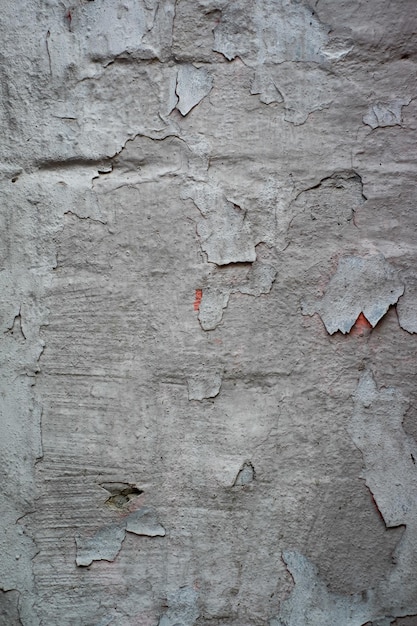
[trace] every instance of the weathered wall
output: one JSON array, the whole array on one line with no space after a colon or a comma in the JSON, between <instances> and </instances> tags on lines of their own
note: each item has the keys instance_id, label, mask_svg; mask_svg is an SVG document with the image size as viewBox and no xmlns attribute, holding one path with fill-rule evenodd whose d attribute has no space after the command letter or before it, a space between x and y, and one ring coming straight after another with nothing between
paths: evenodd
<instances>
[{"instance_id":1,"label":"weathered wall","mask_svg":"<svg viewBox=\"0 0 417 626\"><path fill-rule=\"evenodd\" d=\"M1 502L0 621L2 626L380 626L417 624L417 401L416 154L417 6L415 0L316 0L122 0L29 0L19 3L2 0L1 167L3 198L1 214Z\"/></svg>"}]
</instances>

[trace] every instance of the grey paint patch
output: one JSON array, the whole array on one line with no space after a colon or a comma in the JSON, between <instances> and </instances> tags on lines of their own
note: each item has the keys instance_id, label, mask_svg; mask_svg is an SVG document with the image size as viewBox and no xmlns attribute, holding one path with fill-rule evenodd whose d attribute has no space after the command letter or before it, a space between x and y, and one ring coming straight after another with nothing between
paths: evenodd
<instances>
[{"instance_id":1,"label":"grey paint patch","mask_svg":"<svg viewBox=\"0 0 417 626\"><path fill-rule=\"evenodd\" d=\"M228 200L224 195L221 190L212 185L200 185L184 190L183 198L191 198L201 213L201 218L198 222L197 229L202 249L207 255L208 261L220 265L226 265L230 263L247 262L253 262L256 258L255 242L247 218L247 212L237 204Z\"/></svg>"},{"instance_id":2,"label":"grey paint patch","mask_svg":"<svg viewBox=\"0 0 417 626\"><path fill-rule=\"evenodd\" d=\"M101 560L113 561L120 551L125 535L125 529L116 525L100 528L92 537L86 537L76 536L77 553L76 558L76 564L83 567L88 566L94 561Z\"/></svg>"},{"instance_id":3,"label":"grey paint patch","mask_svg":"<svg viewBox=\"0 0 417 626\"><path fill-rule=\"evenodd\" d=\"M267 59L272 63L280 64L286 61L296 61L321 62L324 58L322 50L328 40L328 28L319 21L315 12L303 2L293 3L289 0L281 0L277 2L266 0L249 5L245 1L239 1L222 6L221 20L214 32L214 50L221 53L230 61L238 56L251 65L262 63Z\"/></svg>"},{"instance_id":4,"label":"grey paint patch","mask_svg":"<svg viewBox=\"0 0 417 626\"><path fill-rule=\"evenodd\" d=\"M198 594L194 589L186 587L170 593L167 598L168 609L164 615L159 620L158 626L193 626L200 614L198 606Z\"/></svg>"},{"instance_id":5,"label":"grey paint patch","mask_svg":"<svg viewBox=\"0 0 417 626\"><path fill-rule=\"evenodd\" d=\"M138 184L157 181L162 177L170 177L186 173L188 166L189 151L185 142L175 136L167 136L157 141L145 136L137 135L126 143L118 153L110 159L107 168L98 175L93 182L95 192L106 193L112 192L124 186L132 186Z\"/></svg>"},{"instance_id":6,"label":"grey paint patch","mask_svg":"<svg viewBox=\"0 0 417 626\"><path fill-rule=\"evenodd\" d=\"M246 277L236 284L224 282L217 287L209 286L203 289L202 299L200 305L198 318L203 330L213 330L219 325L223 317L223 311L228 305L231 294L239 293L256 297L270 292L277 275L277 270L270 264L257 261L253 262L247 271ZM223 282L215 276L211 280L214 284Z\"/></svg>"},{"instance_id":7,"label":"grey paint patch","mask_svg":"<svg viewBox=\"0 0 417 626\"><path fill-rule=\"evenodd\" d=\"M251 85L251 94L258 95L261 102L265 104L282 103L284 99L275 82L271 70L262 66L256 70L254 79Z\"/></svg>"},{"instance_id":8,"label":"grey paint patch","mask_svg":"<svg viewBox=\"0 0 417 626\"><path fill-rule=\"evenodd\" d=\"M216 397L219 393L221 387L223 376L223 370L210 370L210 368L202 367L200 371L194 372L192 376L188 378L187 382L188 388L188 396L189 400L197 400L201 401L204 399Z\"/></svg>"},{"instance_id":9,"label":"grey paint patch","mask_svg":"<svg viewBox=\"0 0 417 626\"><path fill-rule=\"evenodd\" d=\"M242 466L237 475L233 486L244 486L254 481L255 477L255 472L254 467L250 461L246 461Z\"/></svg>"},{"instance_id":10,"label":"grey paint patch","mask_svg":"<svg viewBox=\"0 0 417 626\"><path fill-rule=\"evenodd\" d=\"M77 550L76 559L76 565L83 567L88 566L94 561L102 560L113 561L117 556L122 546L126 532L152 537L165 536L166 532L164 528L158 521L156 511L151 507L142 507L123 519L118 523L102 527L91 537L76 536L76 546Z\"/></svg>"},{"instance_id":11,"label":"grey paint patch","mask_svg":"<svg viewBox=\"0 0 417 626\"><path fill-rule=\"evenodd\" d=\"M283 558L294 581L295 585L290 597L282 602L278 616L270 621L270 626L299 626L303 625L316 626L334 626L338 624L345 626L361 626L370 619L370 610L360 594L352 596L343 596L331 593L325 582L320 579L317 568L304 556L294 551L287 551L283 553Z\"/></svg>"},{"instance_id":12,"label":"grey paint patch","mask_svg":"<svg viewBox=\"0 0 417 626\"><path fill-rule=\"evenodd\" d=\"M363 123L374 129L378 127L386 127L398 125L401 125L402 121L402 107L410 104L412 98L397 98L388 102L376 102L370 106L367 113L363 118Z\"/></svg>"},{"instance_id":13,"label":"grey paint patch","mask_svg":"<svg viewBox=\"0 0 417 626\"><path fill-rule=\"evenodd\" d=\"M413 574L417 557L417 444L414 439L407 435L401 425L409 403L397 389L389 387L378 389L371 371L366 369L360 380L354 395L354 410L349 430L353 440L362 453L365 465L363 475L387 527L405 525L405 531L394 553L395 567L383 582L379 591L381 598L387 602L391 616L398 617L417 613L417 582ZM408 584L404 586L404 580L408 580Z\"/></svg>"},{"instance_id":14,"label":"grey paint patch","mask_svg":"<svg viewBox=\"0 0 417 626\"><path fill-rule=\"evenodd\" d=\"M198 69L192 65L183 65L179 67L177 78L176 93L178 97L178 103L176 107L183 116L187 115L200 101L210 93L213 84L213 80L209 72L203 67Z\"/></svg>"},{"instance_id":15,"label":"grey paint patch","mask_svg":"<svg viewBox=\"0 0 417 626\"><path fill-rule=\"evenodd\" d=\"M275 69L274 74L274 81L283 97L285 105L284 119L296 126L304 124L311 113L329 108L335 98L339 84L336 77L329 77L323 68L300 63L295 66L291 64L285 64Z\"/></svg>"},{"instance_id":16,"label":"grey paint patch","mask_svg":"<svg viewBox=\"0 0 417 626\"><path fill-rule=\"evenodd\" d=\"M143 535L151 537L165 536L166 532L164 527L159 522L157 518L156 512L153 508L147 507L142 507L142 508L132 513L126 518L125 523L126 531L138 535Z\"/></svg>"},{"instance_id":17,"label":"grey paint patch","mask_svg":"<svg viewBox=\"0 0 417 626\"><path fill-rule=\"evenodd\" d=\"M417 278L413 275L404 276L405 287L404 294L399 298L397 306L397 311L400 327L410 333L417 333Z\"/></svg>"},{"instance_id":18,"label":"grey paint patch","mask_svg":"<svg viewBox=\"0 0 417 626\"><path fill-rule=\"evenodd\" d=\"M200 305L198 317L201 326L203 330L213 330L219 325L222 320L223 315L223 311L228 305L230 293L226 292L226 293L218 289L206 288L203 291L202 299Z\"/></svg>"},{"instance_id":19,"label":"grey paint patch","mask_svg":"<svg viewBox=\"0 0 417 626\"><path fill-rule=\"evenodd\" d=\"M417 510L417 443L403 431L402 422L408 403L396 389L388 387L378 389L371 371L367 368L362 375L353 396L354 406L351 420L348 429L353 441L362 454L365 465L363 476L387 527L405 525L406 529L395 551L394 557L395 567L376 585L362 594L343 596L330 593L326 584L320 580L317 569L308 559L296 552L285 552L282 556L293 578L295 585L290 597L282 603L279 616L271 621L271 626L296 626L300 624L323 625L342 624L357 626L368 624L383 626L390 626L394 619L414 615L417 609L417 584L413 575L417 554L416 542L417 534L416 514Z\"/></svg>"},{"instance_id":20,"label":"grey paint patch","mask_svg":"<svg viewBox=\"0 0 417 626\"><path fill-rule=\"evenodd\" d=\"M378 390L371 371L366 370L360 380L354 395L354 410L349 430L352 439L363 455L365 466L363 476L374 497L385 523L389 527L407 524L410 520L410 515L415 516L416 512L417 480L416 460L417 460L415 441L405 433L402 427L402 422L408 403L397 390L388 387Z\"/></svg>"},{"instance_id":21,"label":"grey paint patch","mask_svg":"<svg viewBox=\"0 0 417 626\"><path fill-rule=\"evenodd\" d=\"M231 288L231 293L235 293L240 292L240 293L258 297L263 294L268 294L271 290L277 275L277 271L272 265L256 261L252 265L245 280L240 285Z\"/></svg>"},{"instance_id":22,"label":"grey paint patch","mask_svg":"<svg viewBox=\"0 0 417 626\"><path fill-rule=\"evenodd\" d=\"M383 255L376 255L367 257L342 257L339 261L337 270L330 280L323 297L314 303L302 302L302 314L311 315L318 313L322 319L329 334L337 332L348 333L362 312L373 328L387 311L390 305L395 304L404 291L404 286L395 268L387 262Z\"/></svg>"}]
</instances>

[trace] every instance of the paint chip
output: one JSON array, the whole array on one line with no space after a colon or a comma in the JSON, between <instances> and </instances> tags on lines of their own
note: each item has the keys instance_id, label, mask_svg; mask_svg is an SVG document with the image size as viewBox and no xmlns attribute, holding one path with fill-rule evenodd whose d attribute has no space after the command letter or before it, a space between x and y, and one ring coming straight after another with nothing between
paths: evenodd
<instances>
[{"instance_id":1,"label":"paint chip","mask_svg":"<svg viewBox=\"0 0 417 626\"><path fill-rule=\"evenodd\" d=\"M402 121L402 107L410 104L411 98L397 98L388 102L376 102L370 106L367 113L363 118L363 123L370 126L373 129L380 127L386 127L398 125L401 125Z\"/></svg>"},{"instance_id":2,"label":"paint chip","mask_svg":"<svg viewBox=\"0 0 417 626\"><path fill-rule=\"evenodd\" d=\"M109 526L101 528L91 537L86 537L76 536L77 553L76 558L76 565L84 567L88 566L94 561L101 560L114 561L120 550L125 536L125 529L117 525L109 525Z\"/></svg>"},{"instance_id":3,"label":"paint chip","mask_svg":"<svg viewBox=\"0 0 417 626\"><path fill-rule=\"evenodd\" d=\"M222 320L223 314L223 310L227 307L229 299L229 291L224 292L218 289L205 288L203 291L202 299L200 305L198 318L202 329L207 331L215 329L219 325Z\"/></svg>"},{"instance_id":4,"label":"paint chip","mask_svg":"<svg viewBox=\"0 0 417 626\"><path fill-rule=\"evenodd\" d=\"M150 537L165 536L166 532L164 527L159 522L157 518L156 511L150 507L143 507L128 516L125 521L126 523L126 531L138 535L142 535Z\"/></svg>"},{"instance_id":5,"label":"paint chip","mask_svg":"<svg viewBox=\"0 0 417 626\"><path fill-rule=\"evenodd\" d=\"M354 395L354 409L352 418L348 429L353 441L363 455L365 466L363 475L387 527L394 527L408 522L411 514L415 514L417 509L417 471L413 460L416 456L416 445L403 429L402 423L408 403L396 389L388 387L378 389L371 371L366 369L361 377Z\"/></svg>"},{"instance_id":6,"label":"paint chip","mask_svg":"<svg viewBox=\"0 0 417 626\"><path fill-rule=\"evenodd\" d=\"M176 93L178 97L178 102L176 107L183 116L187 115L202 99L208 95L212 88L213 80L208 71L203 67L198 69L191 64L180 66L177 77Z\"/></svg>"},{"instance_id":7,"label":"paint chip","mask_svg":"<svg viewBox=\"0 0 417 626\"><path fill-rule=\"evenodd\" d=\"M405 288L404 294L400 298L397 305L397 312L400 326L404 330L410 333L417 333L417 278L413 275L404 276Z\"/></svg>"},{"instance_id":8,"label":"paint chip","mask_svg":"<svg viewBox=\"0 0 417 626\"><path fill-rule=\"evenodd\" d=\"M340 259L336 273L332 277L322 298L312 303L302 302L302 315L319 314L329 334L333 334L338 331L348 334L362 313L373 328L386 313L391 305L395 304L404 291L404 286L395 268L387 262L383 255L379 254L374 256L366 257L347 256Z\"/></svg>"},{"instance_id":9,"label":"paint chip","mask_svg":"<svg viewBox=\"0 0 417 626\"><path fill-rule=\"evenodd\" d=\"M189 400L196 400L201 401L205 399L213 398L217 396L221 387L223 375L223 369L210 370L204 367L199 371L195 372L187 381L188 387L188 396Z\"/></svg>"},{"instance_id":10,"label":"paint chip","mask_svg":"<svg viewBox=\"0 0 417 626\"><path fill-rule=\"evenodd\" d=\"M222 191L213 185L202 184L190 186L183 190L183 199L191 198L200 212L201 216L197 223L197 233L200 239L201 248L207 255L208 261L220 266L232 263L254 262L256 258L255 242L251 230L246 209L227 199Z\"/></svg>"}]
</instances>

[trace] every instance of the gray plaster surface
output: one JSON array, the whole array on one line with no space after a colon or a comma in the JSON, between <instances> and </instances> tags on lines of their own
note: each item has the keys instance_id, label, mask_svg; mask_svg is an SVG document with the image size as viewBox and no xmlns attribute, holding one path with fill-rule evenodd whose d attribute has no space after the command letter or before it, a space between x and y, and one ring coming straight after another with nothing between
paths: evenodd
<instances>
[{"instance_id":1,"label":"gray plaster surface","mask_svg":"<svg viewBox=\"0 0 417 626\"><path fill-rule=\"evenodd\" d=\"M416 1L306 0L33 0L17 3L1 2L0 169L2 200L0 215L0 425L0 626L413 626L417 620L416 557L417 366L416 211Z\"/></svg>"}]
</instances>

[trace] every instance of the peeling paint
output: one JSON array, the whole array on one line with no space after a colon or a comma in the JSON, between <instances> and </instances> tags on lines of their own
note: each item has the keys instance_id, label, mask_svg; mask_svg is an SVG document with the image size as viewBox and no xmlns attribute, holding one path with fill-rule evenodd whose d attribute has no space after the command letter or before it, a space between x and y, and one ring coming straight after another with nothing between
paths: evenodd
<instances>
[{"instance_id":1,"label":"peeling paint","mask_svg":"<svg viewBox=\"0 0 417 626\"><path fill-rule=\"evenodd\" d=\"M417 488L417 470L412 457L416 458L416 443L405 434L401 425L408 402L393 388L385 388L378 390L371 372L367 369L362 376L354 395L354 411L349 430L352 439L363 455L366 468L363 473L366 483L373 495L386 525L390 527L407 524L410 514L415 515Z\"/></svg>"},{"instance_id":2,"label":"peeling paint","mask_svg":"<svg viewBox=\"0 0 417 626\"><path fill-rule=\"evenodd\" d=\"M77 551L76 558L76 565L83 567L89 566L94 561L104 560L109 561L114 561L120 551L127 532L138 535L153 537L164 537L166 533L165 529L158 521L156 511L151 507L142 507L116 523L102 527L91 537L77 535L75 539Z\"/></svg>"},{"instance_id":3,"label":"peeling paint","mask_svg":"<svg viewBox=\"0 0 417 626\"><path fill-rule=\"evenodd\" d=\"M368 602L359 594L351 596L342 596L330 592L325 582L321 580L317 569L307 558L295 551L285 551L282 556L294 581L295 585L290 597L282 602L278 616L270 621L270 626L298 626L306 624L313 626L334 626L338 624L345 626L363 626L369 619L369 612Z\"/></svg>"},{"instance_id":4,"label":"peeling paint","mask_svg":"<svg viewBox=\"0 0 417 626\"><path fill-rule=\"evenodd\" d=\"M245 461L242 466L238 473L234 482L233 486L244 486L249 484L255 480L255 470L253 464L249 461Z\"/></svg>"},{"instance_id":5,"label":"peeling paint","mask_svg":"<svg viewBox=\"0 0 417 626\"><path fill-rule=\"evenodd\" d=\"M258 261L255 261L252 265L245 280L239 285L231 289L231 293L236 293L238 292L256 297L258 297L263 294L269 294L277 275L277 271L272 265Z\"/></svg>"},{"instance_id":6,"label":"peeling paint","mask_svg":"<svg viewBox=\"0 0 417 626\"><path fill-rule=\"evenodd\" d=\"M166 533L165 529L158 521L156 511L149 507L142 507L128 516L125 520L126 527L126 531L138 535L142 535L151 537L155 537L159 536L164 537Z\"/></svg>"},{"instance_id":7,"label":"peeling paint","mask_svg":"<svg viewBox=\"0 0 417 626\"><path fill-rule=\"evenodd\" d=\"M100 560L113 561L117 556L121 548L125 535L125 529L117 525L112 525L100 529L91 537L76 536L76 543L77 549L76 562L77 566L85 567L91 565L92 562Z\"/></svg>"},{"instance_id":8,"label":"peeling paint","mask_svg":"<svg viewBox=\"0 0 417 626\"><path fill-rule=\"evenodd\" d=\"M202 249L207 255L208 261L220 265L226 265L230 263L247 262L253 262L256 258L256 245L247 218L247 212L237 204L228 200L218 188L208 185L201 185L184 190L183 197L192 199L201 213L201 218L198 222L197 229Z\"/></svg>"},{"instance_id":9,"label":"peeling paint","mask_svg":"<svg viewBox=\"0 0 417 626\"><path fill-rule=\"evenodd\" d=\"M178 97L178 103L176 107L183 116L187 115L200 101L210 93L213 84L213 80L209 72L203 67L197 68L192 65L184 65L179 67L177 78L176 93Z\"/></svg>"},{"instance_id":10,"label":"peeling paint","mask_svg":"<svg viewBox=\"0 0 417 626\"><path fill-rule=\"evenodd\" d=\"M217 289L205 288L203 291L202 299L200 305L198 318L203 330L213 330L219 325L222 320L223 315L223 311L228 305L230 294L226 292L226 293Z\"/></svg>"},{"instance_id":11,"label":"peeling paint","mask_svg":"<svg viewBox=\"0 0 417 626\"><path fill-rule=\"evenodd\" d=\"M281 605L279 615L270 622L270 626L296 626L307 623L316 626L339 624L358 626L373 624L385 626L402 622L401 618L414 615L417 609L417 587L413 574L415 570L417 526L415 522L417 495L417 472L415 460L417 456L417 443L402 429L402 422L408 403L398 390L388 387L378 389L372 371L368 368L363 372L353 396L354 406L351 420L348 429L354 443L362 454L365 466L362 474L387 527L406 526L405 531L395 550L394 557L395 566L378 584L360 594L343 596L329 592L327 584L320 579L318 570L308 559L297 552L287 551L283 553L283 558L294 581L294 588L290 595Z\"/></svg>"},{"instance_id":12,"label":"peeling paint","mask_svg":"<svg viewBox=\"0 0 417 626\"><path fill-rule=\"evenodd\" d=\"M223 369L210 370L209 368L204 367L198 372L194 372L192 376L187 380L188 390L188 396L189 400L196 400L201 401L204 399L213 398L218 395L221 387L223 376Z\"/></svg>"},{"instance_id":13,"label":"peeling paint","mask_svg":"<svg viewBox=\"0 0 417 626\"><path fill-rule=\"evenodd\" d=\"M263 66L262 66L256 70L254 79L251 86L251 94L255 95L259 95L260 102L265 104L282 103L284 99L275 82L270 70L267 69Z\"/></svg>"},{"instance_id":14,"label":"peeling paint","mask_svg":"<svg viewBox=\"0 0 417 626\"><path fill-rule=\"evenodd\" d=\"M408 98L397 98L387 102L376 102L370 106L367 113L363 118L363 123L369 126L373 129L380 127L388 127L402 124L402 107L410 104L412 98Z\"/></svg>"},{"instance_id":15,"label":"peeling paint","mask_svg":"<svg viewBox=\"0 0 417 626\"><path fill-rule=\"evenodd\" d=\"M246 276L239 284L224 284L218 287L210 286L210 285L202 290L202 298L199 309L199 314L198 318L203 330L213 330L221 323L224 309L228 306L229 300L231 295L237 293L258 297L263 294L269 294L277 275L277 271L272 265L258 261L251 264ZM216 276L211 282L216 283Z\"/></svg>"},{"instance_id":16,"label":"peeling paint","mask_svg":"<svg viewBox=\"0 0 417 626\"><path fill-rule=\"evenodd\" d=\"M237 55L250 64L261 63L267 59L271 62L278 64L287 61L298 62L302 61L319 62L324 59L322 50L328 41L328 28L318 20L316 12L303 2L294 4L289 0L281 0L277 2L266 0L251 6L251 13L247 15L247 4L240 0L232 4L228 3L222 10L221 20L214 32L214 50L221 53L229 60L234 59Z\"/></svg>"},{"instance_id":17,"label":"peeling paint","mask_svg":"<svg viewBox=\"0 0 417 626\"><path fill-rule=\"evenodd\" d=\"M383 255L376 255L367 257L342 257L339 261L337 270L330 280L323 297L314 303L302 303L302 315L312 315L317 312L322 319L329 334L333 334L338 331L348 334L361 313L374 328L378 322L385 314L391 305L395 304L404 291L404 286L395 268L387 262Z\"/></svg>"},{"instance_id":18,"label":"peeling paint","mask_svg":"<svg viewBox=\"0 0 417 626\"><path fill-rule=\"evenodd\" d=\"M404 330L412 334L417 332L417 278L413 275L408 274L404 276L405 288L404 294L399 298L397 306L397 311L400 327Z\"/></svg>"}]
</instances>

